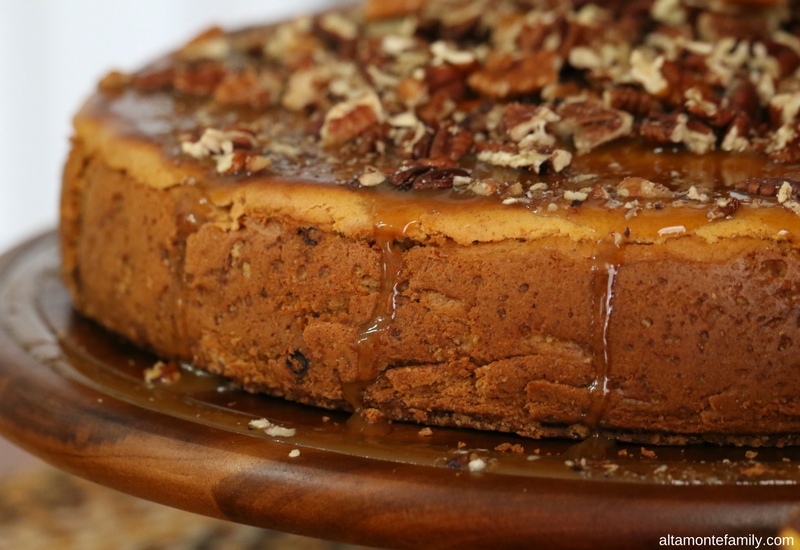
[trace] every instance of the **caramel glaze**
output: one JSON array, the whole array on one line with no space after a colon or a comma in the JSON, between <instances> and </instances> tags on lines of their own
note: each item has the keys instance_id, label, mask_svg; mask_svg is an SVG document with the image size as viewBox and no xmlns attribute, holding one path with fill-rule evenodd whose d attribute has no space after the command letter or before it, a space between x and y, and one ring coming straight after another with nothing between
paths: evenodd
<instances>
[{"instance_id":1,"label":"caramel glaze","mask_svg":"<svg viewBox=\"0 0 800 550\"><path fill-rule=\"evenodd\" d=\"M390 425L380 418L371 418L366 415L364 409L363 391L375 382L380 372L379 355L378 351L382 338L391 327L396 315L396 301L399 294L398 287L400 274L402 267L402 258L398 250L396 241L398 228L391 222L391 218L376 214L378 221L375 226L375 246L379 248L381 255L381 279L378 299L369 322L362 326L354 343L357 359L356 379L343 384L343 395L355 412L348 422L348 427L359 434L380 436L388 434L391 430ZM405 233L406 225L400 231L400 236Z\"/></svg>"},{"instance_id":2,"label":"caramel glaze","mask_svg":"<svg viewBox=\"0 0 800 550\"><path fill-rule=\"evenodd\" d=\"M357 413L364 411L363 390L374 382L385 365L380 365L377 351L393 322L402 269L402 240L422 241L432 245L447 245L448 239L432 239L419 227L422 216L463 216L465 204L494 216L519 218L564 219L588 230L597 244L591 280L593 307L591 348L595 377L590 386L592 403L582 422L594 433L599 435L613 381L613 365L609 364L608 329L614 306L614 286L618 273L625 268L625 247L685 237L721 221L710 221L707 215L717 197L726 196L737 182L754 176L787 177L799 171L800 167L779 165L759 155L716 152L700 156L674 150L653 149L635 141L603 147L576 158L564 174L547 176L486 165L468 159L462 162L474 178L489 178L501 182L547 183L550 189L576 190L597 185L616 185L623 177L638 176L666 186L681 199L691 185L708 191L711 201L643 201L640 211L632 217L629 209L599 199L570 204L561 199L553 210L551 197L534 197L525 203L502 204L503 196L479 197L455 190L419 192L402 192L385 183L375 188L359 188L356 179L370 165L391 174L402 162L401 158L376 156L352 162L337 159L344 151L325 151L305 136L303 116L279 111L258 112L236 111L238 121L266 117L283 144L301 148L301 157L272 156L273 166L266 176L218 176L211 165L180 154L180 133L199 132L198 113L218 124L230 118L232 111L214 112L197 100L176 98L166 94L143 95L129 90L118 98L93 97L79 116L112 126L117 136L158 145L166 161L174 165L200 167L205 175L190 182L213 200L215 195L243 185L279 189L289 186L319 185L368 198L371 214L373 248L379 251L383 268L380 292L370 321L360 328L354 345L358 359L356 378L344 384L345 399ZM800 233L800 218L771 199L757 202L745 197L732 222L744 221L761 232L761 238L781 238L792 242ZM366 435L383 435L389 432L389 426L358 414L349 422L353 431ZM604 454L608 442L595 436L578 450L577 454ZM476 242L494 240L487 228L476 225ZM663 230L683 225L684 231Z\"/></svg>"},{"instance_id":3,"label":"caramel glaze","mask_svg":"<svg viewBox=\"0 0 800 550\"><path fill-rule=\"evenodd\" d=\"M278 110L256 111L245 109L228 109L218 112L197 99L176 98L169 94L143 94L128 90L115 99L97 95L89 100L78 117L110 126L119 137L156 145L169 165L197 169L202 176L188 182L211 194L219 190L228 191L242 185L275 186L281 183L323 185L326 189L349 193L368 194L376 212L394 211L399 208L450 215L463 210L464 203L480 203L486 213L503 212L505 216L534 215L541 218L562 218L596 232L596 240L609 240L614 232L626 235L626 242L651 242L660 238L659 230L676 225L684 226L687 234L720 221L708 221L707 212L715 207L714 201L681 201L680 206L671 199L652 201L640 200L641 211L633 217L620 205L610 205L604 200L589 200L576 204L560 199L557 210L548 210L552 197L534 195L529 203L501 204L508 196L476 197L457 190L403 192L386 183L374 188L360 188L355 180L368 166L389 172L396 171L404 159L391 156L368 155L355 162L345 159L347 146L339 150L324 150L306 135L307 116ZM800 166L777 164L759 153L737 154L718 151L699 156L681 150L654 148L637 141L620 141L574 158L570 167L560 174L540 176L528 171L497 167L476 162L471 156L460 163L476 179L491 179L500 182L546 183L552 189L577 190L598 185L616 185L625 177L636 176L664 185L676 193L677 200L692 186L707 191L711 199L726 196L737 182L754 177L799 177ZM268 155L274 164L265 175L222 176L214 172L212 161L198 161L180 153L180 136L202 131L199 119L221 126L227 120L260 121L280 135L280 144L300 148L301 156ZM774 198L762 201L743 200L734 220L751 221L774 236L782 230L794 235L800 228L800 217L779 207ZM405 222L415 221L412 214Z\"/></svg>"}]
</instances>

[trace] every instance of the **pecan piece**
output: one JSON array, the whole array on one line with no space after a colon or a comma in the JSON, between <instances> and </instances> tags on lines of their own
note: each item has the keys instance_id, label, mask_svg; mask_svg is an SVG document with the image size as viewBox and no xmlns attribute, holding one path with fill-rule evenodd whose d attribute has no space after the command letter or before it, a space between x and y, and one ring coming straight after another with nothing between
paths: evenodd
<instances>
[{"instance_id":1,"label":"pecan piece","mask_svg":"<svg viewBox=\"0 0 800 550\"><path fill-rule=\"evenodd\" d=\"M175 76L175 68L172 60L168 58L164 58L151 64L134 74L131 79L131 83L133 87L141 91L152 91L164 89L172 87Z\"/></svg>"},{"instance_id":2,"label":"pecan piece","mask_svg":"<svg viewBox=\"0 0 800 550\"><path fill-rule=\"evenodd\" d=\"M698 15L696 27L699 38L706 42L714 43L725 37L730 37L751 42L756 40L768 38L771 32L775 30L770 23L767 18L758 13L745 16L738 14L731 14L715 13L711 11L706 11Z\"/></svg>"},{"instance_id":3,"label":"pecan piece","mask_svg":"<svg viewBox=\"0 0 800 550\"><path fill-rule=\"evenodd\" d=\"M465 170L458 168L434 168L424 173L415 179L412 185L412 189L419 191L439 189L448 189L453 187L453 182L456 177L468 177L470 173Z\"/></svg>"},{"instance_id":4,"label":"pecan piece","mask_svg":"<svg viewBox=\"0 0 800 550\"><path fill-rule=\"evenodd\" d=\"M772 177L759 177L757 178L751 178L738 182L735 186L736 190L751 195L756 195L764 197L773 197L778 195L778 192L785 182L791 186L794 194L800 193L800 180L796 179Z\"/></svg>"},{"instance_id":5,"label":"pecan piece","mask_svg":"<svg viewBox=\"0 0 800 550\"><path fill-rule=\"evenodd\" d=\"M243 72L228 74L214 91L214 100L221 104L232 105L248 105L258 109L277 103L281 90L281 80L276 74L267 72L258 75L252 67Z\"/></svg>"},{"instance_id":6,"label":"pecan piece","mask_svg":"<svg viewBox=\"0 0 800 550\"><path fill-rule=\"evenodd\" d=\"M503 115L503 123L510 138L516 142L525 142L525 146L533 144L548 146L555 144L555 136L547 133L547 125L560 121L560 117L546 106L539 106L517 103L511 103L506 108Z\"/></svg>"},{"instance_id":7,"label":"pecan piece","mask_svg":"<svg viewBox=\"0 0 800 550\"><path fill-rule=\"evenodd\" d=\"M230 153L219 155L213 157L216 162L216 169L218 173L228 175L237 174L243 170L251 174L260 172L271 166L272 162L268 158L242 150L235 150Z\"/></svg>"},{"instance_id":8,"label":"pecan piece","mask_svg":"<svg viewBox=\"0 0 800 550\"><path fill-rule=\"evenodd\" d=\"M688 117L683 113L669 113L671 114L659 115L643 122L640 127L640 135L648 141L656 145L667 145L671 143L675 144L682 142L685 134Z\"/></svg>"},{"instance_id":9,"label":"pecan piece","mask_svg":"<svg viewBox=\"0 0 800 550\"><path fill-rule=\"evenodd\" d=\"M757 115L760 107L758 93L755 85L750 82L750 80L745 78L740 81L734 89L730 97L730 106L734 111L747 114L751 120L756 120Z\"/></svg>"},{"instance_id":10,"label":"pecan piece","mask_svg":"<svg viewBox=\"0 0 800 550\"><path fill-rule=\"evenodd\" d=\"M780 75L782 78L794 73L800 65L800 56L797 51L785 44L769 40L764 43L769 55L777 60L780 71Z\"/></svg>"},{"instance_id":11,"label":"pecan piece","mask_svg":"<svg viewBox=\"0 0 800 550\"><path fill-rule=\"evenodd\" d=\"M179 67L175 74L173 85L175 89L187 94L194 95L210 95L223 80L226 76L228 70L223 63L216 61L202 61Z\"/></svg>"},{"instance_id":12,"label":"pecan piece","mask_svg":"<svg viewBox=\"0 0 800 550\"><path fill-rule=\"evenodd\" d=\"M638 177L626 177L617 185L616 190L618 196L626 199L630 198L653 199L668 199L673 197L673 193L666 186Z\"/></svg>"},{"instance_id":13,"label":"pecan piece","mask_svg":"<svg viewBox=\"0 0 800 550\"><path fill-rule=\"evenodd\" d=\"M199 34L176 53L182 60L191 60L208 59L223 60L230 54L230 45L224 31L218 27L213 27Z\"/></svg>"},{"instance_id":14,"label":"pecan piece","mask_svg":"<svg viewBox=\"0 0 800 550\"><path fill-rule=\"evenodd\" d=\"M620 86L604 92L604 101L606 105L611 108L629 112L636 116L652 116L663 111L662 103L649 94L645 92L632 87L624 86Z\"/></svg>"},{"instance_id":15,"label":"pecan piece","mask_svg":"<svg viewBox=\"0 0 800 550\"><path fill-rule=\"evenodd\" d=\"M740 206L740 201L731 197L726 198L722 198L718 200L714 208L707 213L707 218L712 221L719 219L730 219Z\"/></svg>"},{"instance_id":16,"label":"pecan piece","mask_svg":"<svg viewBox=\"0 0 800 550\"><path fill-rule=\"evenodd\" d=\"M750 119L746 113L740 112L727 128L726 133L721 144L721 149L730 152L740 152L744 151L750 147L750 143L748 137L751 127Z\"/></svg>"},{"instance_id":17,"label":"pecan piece","mask_svg":"<svg viewBox=\"0 0 800 550\"><path fill-rule=\"evenodd\" d=\"M368 0L363 8L364 18L369 21L394 18L412 14L418 12L425 4L427 0Z\"/></svg>"},{"instance_id":18,"label":"pecan piece","mask_svg":"<svg viewBox=\"0 0 800 550\"><path fill-rule=\"evenodd\" d=\"M632 115L626 112L605 107L601 103L593 101L579 101L581 102L562 103L556 111L562 120L555 124L555 128L558 133L565 137L571 136L576 149L579 154L585 153L602 144L627 136L631 133L633 121Z\"/></svg>"},{"instance_id":19,"label":"pecan piece","mask_svg":"<svg viewBox=\"0 0 800 550\"><path fill-rule=\"evenodd\" d=\"M412 166L412 167L400 170L388 177L389 181L392 185L401 189L406 189L410 188L416 179L418 177L432 168L428 166Z\"/></svg>"},{"instance_id":20,"label":"pecan piece","mask_svg":"<svg viewBox=\"0 0 800 550\"><path fill-rule=\"evenodd\" d=\"M418 109L418 116L422 121L431 126L436 126L442 120L450 116L456 110L457 106L456 102L452 99L447 88L443 88L434 93L429 102Z\"/></svg>"},{"instance_id":21,"label":"pecan piece","mask_svg":"<svg viewBox=\"0 0 800 550\"><path fill-rule=\"evenodd\" d=\"M444 88L448 88L450 98L457 99L463 96L463 84L461 80L462 75L453 65L441 64L426 67L425 71L424 82L428 85L429 91L434 92Z\"/></svg>"},{"instance_id":22,"label":"pecan piece","mask_svg":"<svg viewBox=\"0 0 800 550\"><path fill-rule=\"evenodd\" d=\"M500 99L516 97L534 93L539 91L547 85L557 82L562 60L550 51L539 51L525 54L519 59L514 60L504 55L499 56L495 54L491 56L485 67L471 74L468 79L469 86L478 93L484 96Z\"/></svg>"},{"instance_id":23,"label":"pecan piece","mask_svg":"<svg viewBox=\"0 0 800 550\"><path fill-rule=\"evenodd\" d=\"M474 142L474 138L472 133L452 123L448 123L441 126L436 133L433 139L430 149L429 156L433 158L440 157L445 157L457 161L467 154L471 149Z\"/></svg>"},{"instance_id":24,"label":"pecan piece","mask_svg":"<svg viewBox=\"0 0 800 550\"><path fill-rule=\"evenodd\" d=\"M704 154L714 149L716 145L716 136L710 127L697 120L689 120L687 123L683 143L690 152L697 154Z\"/></svg>"},{"instance_id":25,"label":"pecan piece","mask_svg":"<svg viewBox=\"0 0 800 550\"><path fill-rule=\"evenodd\" d=\"M349 100L340 103L331 108L326 115L324 122L320 130L320 135L323 145L335 145L345 143L357 137L373 125L383 121L384 116L380 99L373 93L368 93L358 98Z\"/></svg>"},{"instance_id":26,"label":"pecan piece","mask_svg":"<svg viewBox=\"0 0 800 550\"><path fill-rule=\"evenodd\" d=\"M374 110L366 105L360 105L355 107L344 115L327 119L320 130L320 135L324 145L333 145L345 143L356 138L372 126L378 122L378 120Z\"/></svg>"},{"instance_id":27,"label":"pecan piece","mask_svg":"<svg viewBox=\"0 0 800 550\"><path fill-rule=\"evenodd\" d=\"M479 161L492 165L515 168L527 168L538 174L549 170L558 173L571 163L572 155L568 151L560 149L543 148L539 150L533 149L522 149L516 144L511 143L483 142L476 145L477 157Z\"/></svg>"},{"instance_id":28,"label":"pecan piece","mask_svg":"<svg viewBox=\"0 0 800 550\"><path fill-rule=\"evenodd\" d=\"M411 77L408 77L400 81L396 89L397 96L404 105L409 108L413 108L424 103L428 98L428 88L424 82Z\"/></svg>"},{"instance_id":29,"label":"pecan piece","mask_svg":"<svg viewBox=\"0 0 800 550\"><path fill-rule=\"evenodd\" d=\"M125 88L131 81L131 75L126 74L118 71L111 71L102 78L98 84L98 90L104 95L108 97L115 97L121 94Z\"/></svg>"},{"instance_id":30,"label":"pecan piece","mask_svg":"<svg viewBox=\"0 0 800 550\"><path fill-rule=\"evenodd\" d=\"M421 165L401 170L389 176L389 182L396 187L404 190L411 189L421 191L427 190L452 188L455 177L469 177L469 172L463 169L450 167L446 168L437 168L430 166Z\"/></svg>"}]
</instances>

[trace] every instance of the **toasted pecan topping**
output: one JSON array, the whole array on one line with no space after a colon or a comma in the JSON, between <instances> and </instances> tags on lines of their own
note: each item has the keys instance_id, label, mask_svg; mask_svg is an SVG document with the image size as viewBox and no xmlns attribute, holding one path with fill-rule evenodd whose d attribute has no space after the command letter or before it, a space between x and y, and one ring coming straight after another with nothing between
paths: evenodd
<instances>
[{"instance_id":1,"label":"toasted pecan topping","mask_svg":"<svg viewBox=\"0 0 800 550\"><path fill-rule=\"evenodd\" d=\"M172 93L195 114L195 128L181 127L180 150L224 174L254 173L300 163L326 162L337 183L419 190L453 188L459 192L499 196L508 205L543 201L602 201L611 208L625 205L630 216L668 200L706 204L710 219L727 219L753 197L776 202L782 186L766 181L782 172L772 168L759 184L749 179L736 197L727 196L732 184L748 173L714 173L719 182L707 181L708 171L677 170L661 179L618 169L612 161L601 175L579 171L587 155L613 155L606 144L622 148L638 143L666 154L744 155L785 164L800 164L800 15L768 2L752 5L685 0L602 3L507 0L369 0L360 8L342 9L269 27L226 33L214 27L171 55L130 76L115 73L100 84L110 101L131 89L140 94ZM254 125L248 132L233 126L233 121L246 119ZM286 127L300 128L291 139L284 139ZM783 202L795 205L797 192Z\"/></svg>"}]
</instances>

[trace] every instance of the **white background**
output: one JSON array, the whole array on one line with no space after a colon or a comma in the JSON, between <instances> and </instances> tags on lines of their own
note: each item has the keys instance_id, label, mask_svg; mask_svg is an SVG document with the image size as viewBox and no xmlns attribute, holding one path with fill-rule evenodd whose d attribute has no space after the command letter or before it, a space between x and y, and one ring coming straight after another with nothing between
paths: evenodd
<instances>
[{"instance_id":1,"label":"white background","mask_svg":"<svg viewBox=\"0 0 800 550\"><path fill-rule=\"evenodd\" d=\"M71 116L94 89L98 79L111 69L134 70L160 54L169 51L213 24L228 28L317 11L340 2L330 0L0 0L0 252L39 231L56 226L61 169L67 153Z\"/></svg>"}]
</instances>

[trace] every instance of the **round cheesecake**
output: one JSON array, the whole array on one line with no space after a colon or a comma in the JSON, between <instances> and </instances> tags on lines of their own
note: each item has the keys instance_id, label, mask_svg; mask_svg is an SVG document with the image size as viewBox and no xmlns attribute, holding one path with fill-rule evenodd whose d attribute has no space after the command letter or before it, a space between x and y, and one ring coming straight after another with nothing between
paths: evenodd
<instances>
[{"instance_id":1,"label":"round cheesecake","mask_svg":"<svg viewBox=\"0 0 800 550\"><path fill-rule=\"evenodd\" d=\"M585 438L595 433L626 441L673 444L701 441L754 445L795 444L800 427L800 137L797 116L800 111L800 21L792 5L668 0L583 4L513 0L395 0L232 32L210 29L177 51L132 74L110 73L75 118L73 148L65 170L61 230L64 278L78 311L158 355L224 375L246 389L318 406L360 411L367 424L384 419L512 432L525 436Z\"/></svg>"}]
</instances>

